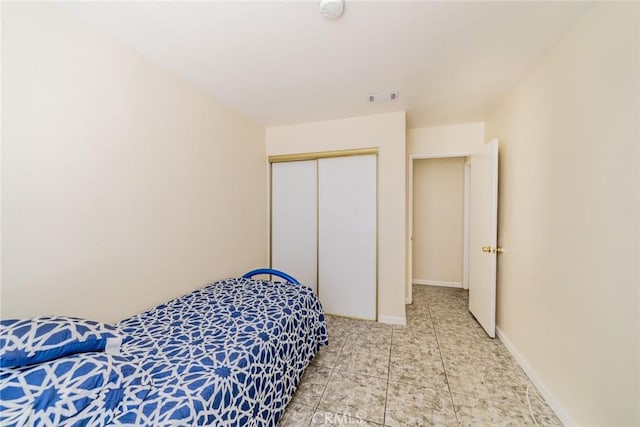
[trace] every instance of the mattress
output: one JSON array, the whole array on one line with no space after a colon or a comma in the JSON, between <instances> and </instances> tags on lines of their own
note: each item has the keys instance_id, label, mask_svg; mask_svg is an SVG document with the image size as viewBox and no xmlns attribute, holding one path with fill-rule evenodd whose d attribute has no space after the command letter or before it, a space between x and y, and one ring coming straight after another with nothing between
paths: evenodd
<instances>
[{"instance_id":1,"label":"mattress","mask_svg":"<svg viewBox=\"0 0 640 427\"><path fill-rule=\"evenodd\" d=\"M254 426L276 426L303 373L321 345L328 343L325 319L321 304L312 290L304 286L241 278L232 278L214 283L125 320L115 326L127 337L120 354L138 365L148 375L151 389L141 403L123 408L112 421L112 425L129 424L154 426L177 425Z\"/></svg>"}]
</instances>

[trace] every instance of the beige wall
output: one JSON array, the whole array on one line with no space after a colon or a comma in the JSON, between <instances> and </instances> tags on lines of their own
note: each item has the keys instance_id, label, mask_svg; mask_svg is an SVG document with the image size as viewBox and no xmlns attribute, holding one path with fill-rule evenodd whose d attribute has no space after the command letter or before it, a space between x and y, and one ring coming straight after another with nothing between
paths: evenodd
<instances>
[{"instance_id":1,"label":"beige wall","mask_svg":"<svg viewBox=\"0 0 640 427\"><path fill-rule=\"evenodd\" d=\"M499 240L504 252L499 261L497 315L498 327L547 390L560 414L566 422L579 425L640 425L639 282L639 103L639 3L597 3L577 24L564 39L497 108L487 122L486 140L497 136L501 143Z\"/></svg>"},{"instance_id":2,"label":"beige wall","mask_svg":"<svg viewBox=\"0 0 640 427\"><path fill-rule=\"evenodd\" d=\"M425 281L462 287L463 266L464 197L464 171L465 159L461 157L455 158L444 158L415 160L413 166L413 274L414 284Z\"/></svg>"},{"instance_id":3,"label":"beige wall","mask_svg":"<svg viewBox=\"0 0 640 427\"><path fill-rule=\"evenodd\" d=\"M460 153L467 154L476 150L482 146L484 142L484 136L485 126L484 122L469 123L409 129L407 131L407 156L428 155L433 157L441 155L450 155L453 153Z\"/></svg>"},{"instance_id":4,"label":"beige wall","mask_svg":"<svg viewBox=\"0 0 640 427\"><path fill-rule=\"evenodd\" d=\"M290 126L270 127L266 128L266 155L277 155L366 148L378 148L378 309L378 319L382 322L402 324L405 320L403 283L405 279L405 194L402 190L405 186L405 112L392 113L321 122L299 124Z\"/></svg>"},{"instance_id":5,"label":"beige wall","mask_svg":"<svg viewBox=\"0 0 640 427\"><path fill-rule=\"evenodd\" d=\"M115 321L217 279L240 274L249 269L266 264L266 164L264 152L264 130L128 48L97 33L49 3L3 3L2 42L2 141L2 317L60 314Z\"/></svg>"}]
</instances>

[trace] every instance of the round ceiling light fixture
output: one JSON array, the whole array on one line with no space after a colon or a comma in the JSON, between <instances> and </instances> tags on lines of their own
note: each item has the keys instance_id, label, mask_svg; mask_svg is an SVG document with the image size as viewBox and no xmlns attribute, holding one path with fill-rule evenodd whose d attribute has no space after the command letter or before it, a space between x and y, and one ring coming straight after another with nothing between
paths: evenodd
<instances>
[{"instance_id":1,"label":"round ceiling light fixture","mask_svg":"<svg viewBox=\"0 0 640 427\"><path fill-rule=\"evenodd\" d=\"M344 0L320 0L320 8L323 16L328 19L334 20L342 16L344 12Z\"/></svg>"}]
</instances>

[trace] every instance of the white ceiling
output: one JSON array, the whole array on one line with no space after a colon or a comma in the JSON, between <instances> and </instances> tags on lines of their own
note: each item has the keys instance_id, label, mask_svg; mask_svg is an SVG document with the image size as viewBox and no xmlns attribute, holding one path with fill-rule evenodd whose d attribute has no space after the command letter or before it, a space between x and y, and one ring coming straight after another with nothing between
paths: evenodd
<instances>
[{"instance_id":1,"label":"white ceiling","mask_svg":"<svg viewBox=\"0 0 640 427\"><path fill-rule=\"evenodd\" d=\"M256 122L267 126L333 119L406 109L409 128L481 120L507 94L562 36L592 3L582 2L519 2L347 1L344 16L335 22L322 18L317 1L115 2L74 2L60 4L67 10L202 88L227 105L243 113ZM399 99L393 103L369 104L367 96L370 92L399 90Z\"/></svg>"}]
</instances>

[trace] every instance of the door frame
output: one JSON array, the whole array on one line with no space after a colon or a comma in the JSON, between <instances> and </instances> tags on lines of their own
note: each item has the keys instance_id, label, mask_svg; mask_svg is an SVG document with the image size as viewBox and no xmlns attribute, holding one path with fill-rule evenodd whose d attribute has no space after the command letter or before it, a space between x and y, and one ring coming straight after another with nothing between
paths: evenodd
<instances>
[{"instance_id":1,"label":"door frame","mask_svg":"<svg viewBox=\"0 0 640 427\"><path fill-rule=\"evenodd\" d=\"M376 205L375 209L376 223L375 227L376 231L375 240L376 244L375 283L375 322L384 322L379 315L379 283L380 285L379 274L380 247L379 243L380 191L379 179L380 175L379 170L380 160L379 147L372 147L370 148L363 148L309 152L296 152L285 154L271 155L267 156L267 169L266 167L268 197L267 198L267 219L268 223L267 232L267 257L268 265L272 268L272 208L272 193L273 189L272 176L272 165L276 163L289 162L306 161L313 160L318 161L322 159L370 155L375 156L376 160L375 180L376 186ZM317 244L316 253L319 254L319 238ZM317 283L317 287L318 293L321 285ZM316 270L319 276L319 263Z\"/></svg>"},{"instance_id":2,"label":"door frame","mask_svg":"<svg viewBox=\"0 0 640 427\"><path fill-rule=\"evenodd\" d=\"M470 178L469 176L470 164L468 160L473 151L464 151L460 152L449 152L432 155L428 154L413 154L409 155L408 170L408 203L407 268L407 282L405 285L405 304L412 304L413 267L413 213L414 161L418 160L448 158L467 158L464 166L464 191L463 216L464 220L463 229L463 289L469 289L469 280L468 276L469 266L469 191Z\"/></svg>"}]
</instances>

